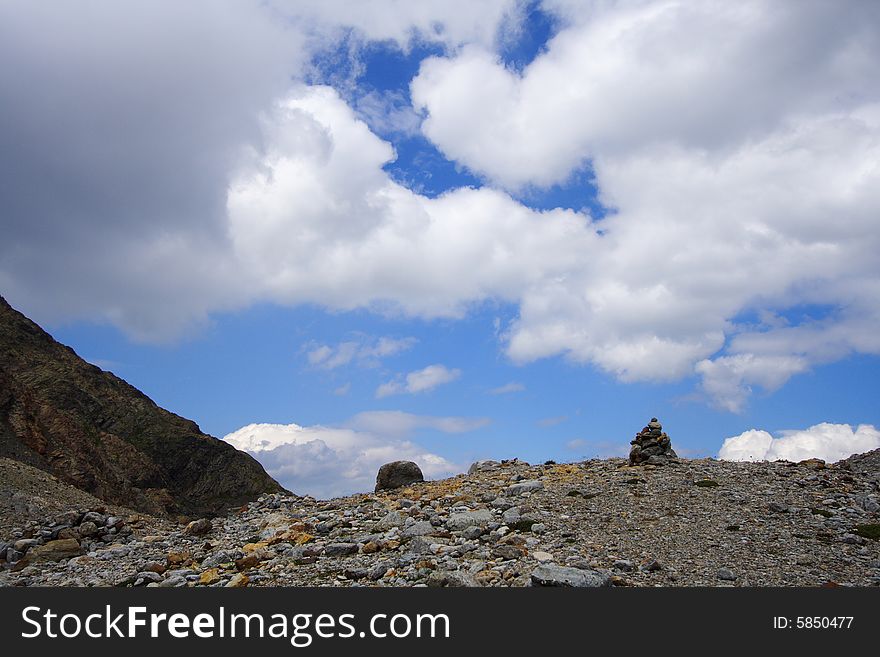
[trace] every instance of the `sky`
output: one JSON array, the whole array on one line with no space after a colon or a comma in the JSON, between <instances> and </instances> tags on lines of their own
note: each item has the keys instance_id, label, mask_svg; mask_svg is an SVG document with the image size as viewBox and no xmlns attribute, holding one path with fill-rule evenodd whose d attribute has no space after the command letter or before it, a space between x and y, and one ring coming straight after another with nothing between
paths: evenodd
<instances>
[{"instance_id":1,"label":"sky","mask_svg":"<svg viewBox=\"0 0 880 657\"><path fill-rule=\"evenodd\" d=\"M866 1L595 2L506 0L425 2L96 0L80 3L1 0L0 5L0 294L83 357L129 381L162 405L256 456L280 482L295 492L325 497L371 489L379 464L396 459L416 460L430 479L461 472L478 459L570 460L626 455L631 439L651 417L659 417L680 455L751 460L818 457L832 460L880 446L880 144L880 4Z\"/></svg>"}]
</instances>

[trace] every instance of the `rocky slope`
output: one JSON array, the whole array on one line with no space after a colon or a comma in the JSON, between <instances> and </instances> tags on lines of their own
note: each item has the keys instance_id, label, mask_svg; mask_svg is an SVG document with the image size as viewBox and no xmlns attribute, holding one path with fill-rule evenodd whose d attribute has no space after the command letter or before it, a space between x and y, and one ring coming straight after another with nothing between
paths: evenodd
<instances>
[{"instance_id":1,"label":"rocky slope","mask_svg":"<svg viewBox=\"0 0 880 657\"><path fill-rule=\"evenodd\" d=\"M47 471L63 481L98 498L154 514L182 514L194 516L221 513L268 492L278 492L283 490L252 457L200 431L196 424L158 407L153 401L121 379L79 358L73 350L59 343L0 297L0 457L7 457Z\"/></svg>"},{"instance_id":2,"label":"rocky slope","mask_svg":"<svg viewBox=\"0 0 880 657\"><path fill-rule=\"evenodd\" d=\"M103 509L86 516L82 511L52 519L36 518L0 539L0 554L7 557L0 585L239 586L317 585L326 586L532 586L536 585L707 586L880 586L880 451L829 466L819 462L734 463L711 460L670 459L663 465L630 465L623 458L566 464L531 465L517 460L475 464L468 475L327 501L284 494L266 495L225 517L183 525L138 515L122 519Z\"/></svg>"}]
</instances>

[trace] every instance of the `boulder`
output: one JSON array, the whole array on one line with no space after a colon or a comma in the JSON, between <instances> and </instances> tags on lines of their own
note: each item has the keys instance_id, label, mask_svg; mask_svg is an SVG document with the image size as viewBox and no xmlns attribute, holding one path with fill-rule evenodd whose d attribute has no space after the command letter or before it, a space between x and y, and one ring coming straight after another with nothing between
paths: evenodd
<instances>
[{"instance_id":1,"label":"boulder","mask_svg":"<svg viewBox=\"0 0 880 657\"><path fill-rule=\"evenodd\" d=\"M531 582L533 586L574 587L602 587L611 585L610 575L592 570L583 570L576 568L560 566L549 564L543 564L534 569L531 575Z\"/></svg>"},{"instance_id":2,"label":"boulder","mask_svg":"<svg viewBox=\"0 0 880 657\"><path fill-rule=\"evenodd\" d=\"M376 481L375 492L395 489L415 483L424 481L424 477L422 471L416 463L409 461L395 461L381 466L378 472Z\"/></svg>"},{"instance_id":3,"label":"boulder","mask_svg":"<svg viewBox=\"0 0 880 657\"><path fill-rule=\"evenodd\" d=\"M20 570L28 565L41 562L66 560L81 555L83 551L79 543L74 539L58 539L36 546L29 550L26 556L18 561L14 570Z\"/></svg>"}]
</instances>

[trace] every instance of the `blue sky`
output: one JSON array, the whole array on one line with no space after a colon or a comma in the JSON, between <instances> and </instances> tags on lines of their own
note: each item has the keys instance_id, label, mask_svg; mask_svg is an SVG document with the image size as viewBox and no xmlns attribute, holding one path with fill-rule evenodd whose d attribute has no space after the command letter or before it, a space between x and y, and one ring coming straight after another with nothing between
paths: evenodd
<instances>
[{"instance_id":1,"label":"blue sky","mask_svg":"<svg viewBox=\"0 0 880 657\"><path fill-rule=\"evenodd\" d=\"M0 129L4 244L0 246L0 293L82 356L126 379L161 404L255 455L292 490L325 496L367 489L382 459L413 458L432 476L451 474L480 458L573 459L627 454L629 440L653 415L660 418L682 456L829 457L879 446L880 274L875 253L880 244L880 89L873 71L878 53L877 9L857 2L849 13L785 3L611 5L586 9L582 3L500 1L483 3L362 3L355 11L335 3L234 3L227 7L132 2L127 13L100 3L88 11L11 4L0 12L0 59L22 64L0 69L0 98L10 117Z\"/></svg>"}]
</instances>

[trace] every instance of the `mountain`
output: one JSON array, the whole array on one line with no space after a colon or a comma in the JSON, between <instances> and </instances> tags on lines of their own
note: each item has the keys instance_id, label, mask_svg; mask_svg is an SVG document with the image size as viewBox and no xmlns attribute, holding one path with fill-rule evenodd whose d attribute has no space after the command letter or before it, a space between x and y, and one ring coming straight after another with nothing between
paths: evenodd
<instances>
[{"instance_id":1,"label":"mountain","mask_svg":"<svg viewBox=\"0 0 880 657\"><path fill-rule=\"evenodd\" d=\"M263 493L284 491L252 457L201 431L197 424L163 409L138 390L116 376L84 361L70 348L57 341L0 297L0 457L7 457L47 471L60 480L105 501L153 514L214 515L259 497Z\"/></svg>"}]
</instances>

